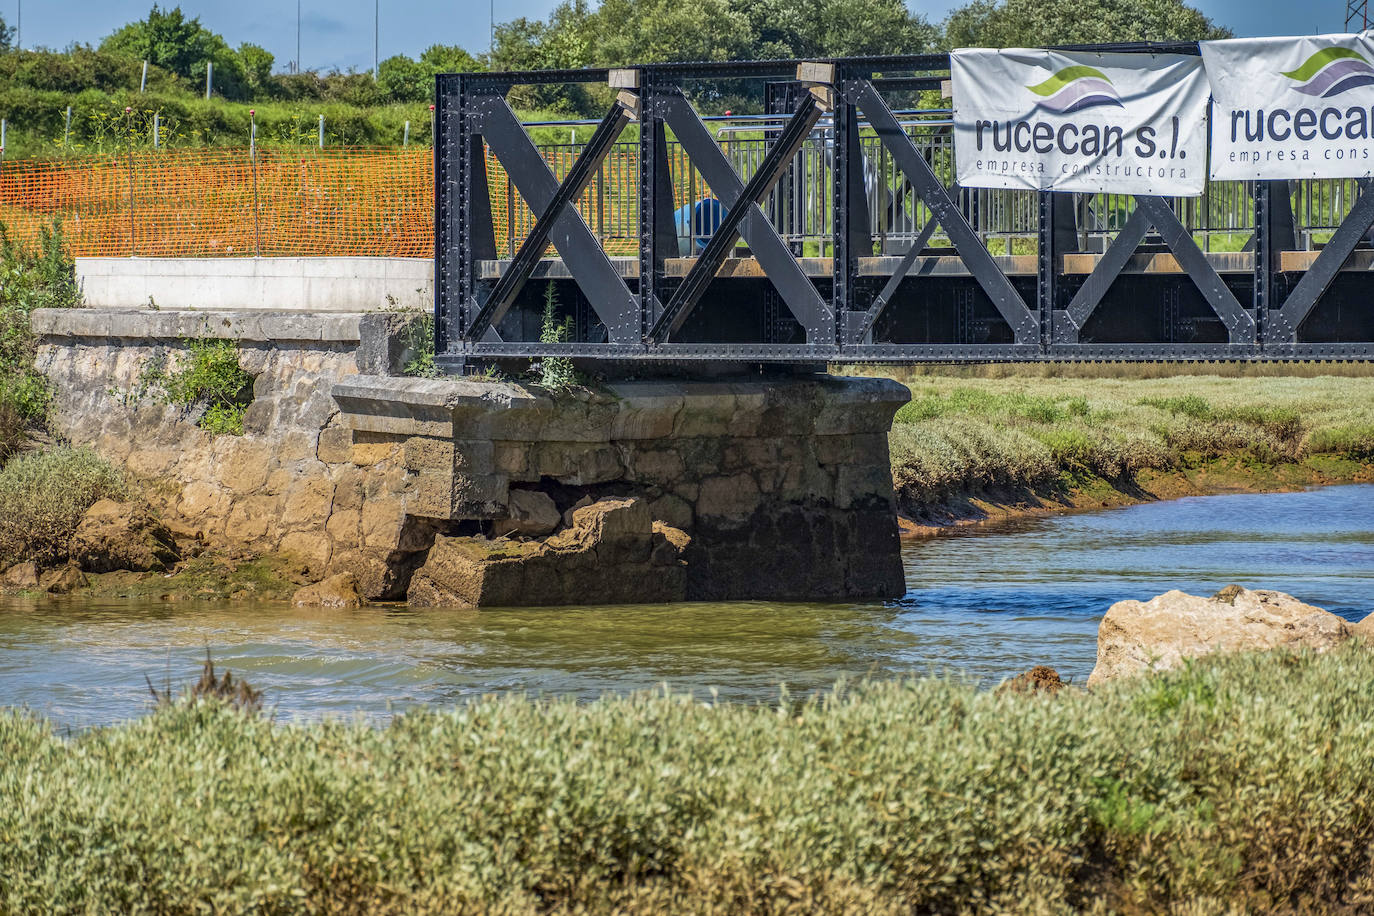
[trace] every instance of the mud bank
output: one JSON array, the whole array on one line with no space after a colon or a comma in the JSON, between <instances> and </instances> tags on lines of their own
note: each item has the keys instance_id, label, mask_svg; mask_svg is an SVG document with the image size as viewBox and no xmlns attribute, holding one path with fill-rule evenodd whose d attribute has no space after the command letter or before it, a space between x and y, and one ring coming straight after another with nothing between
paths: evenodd
<instances>
[{"instance_id":1,"label":"mud bank","mask_svg":"<svg viewBox=\"0 0 1374 916\"><path fill-rule=\"evenodd\" d=\"M1163 500L1231 493L1291 492L1311 487L1374 482L1374 465L1334 456L1312 456L1302 461L1270 465L1257 464L1242 457L1221 458L1174 470L1147 469L1129 478L1110 480L1093 475L1064 475L1057 484L1034 488L996 487L969 489L930 504L901 506L897 520L902 538L936 537L952 529L995 524L1017 518L1113 508Z\"/></svg>"}]
</instances>

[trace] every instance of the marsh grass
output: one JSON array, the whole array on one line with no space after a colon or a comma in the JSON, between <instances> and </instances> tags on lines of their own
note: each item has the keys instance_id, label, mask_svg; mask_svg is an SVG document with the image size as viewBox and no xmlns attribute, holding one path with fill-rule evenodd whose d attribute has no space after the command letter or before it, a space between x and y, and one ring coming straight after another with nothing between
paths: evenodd
<instances>
[{"instance_id":1,"label":"marsh grass","mask_svg":"<svg viewBox=\"0 0 1374 916\"><path fill-rule=\"evenodd\" d=\"M1374 377L1233 377L1209 375L1156 378L1052 378L1032 374L999 378L922 375L906 376L913 400L897 412L890 439L894 480L901 503L908 509L931 505L958 494L997 488L1069 488L1091 477L1127 484L1143 471L1187 468L1222 458L1264 467L1297 462L1313 456L1331 456L1367 463L1374 459Z\"/></svg>"},{"instance_id":2,"label":"marsh grass","mask_svg":"<svg viewBox=\"0 0 1374 916\"><path fill-rule=\"evenodd\" d=\"M1355 646L1320 656L1282 652L1208 660L1165 675L1047 697L983 691L941 678L873 683L768 707L710 703L679 694L644 694L585 703L510 697L406 714L382 728L362 721L283 725L207 700L180 701L134 722L66 737L24 712L0 713L0 912L275 913L1363 913L1374 906L1374 652Z\"/></svg>"},{"instance_id":3,"label":"marsh grass","mask_svg":"<svg viewBox=\"0 0 1374 916\"><path fill-rule=\"evenodd\" d=\"M33 452L12 458L0 470L0 570L20 561L33 561L41 568L65 561L68 553L68 543L88 508L101 498L124 498L130 493L125 475L89 450L58 446L43 452Z\"/></svg>"}]
</instances>

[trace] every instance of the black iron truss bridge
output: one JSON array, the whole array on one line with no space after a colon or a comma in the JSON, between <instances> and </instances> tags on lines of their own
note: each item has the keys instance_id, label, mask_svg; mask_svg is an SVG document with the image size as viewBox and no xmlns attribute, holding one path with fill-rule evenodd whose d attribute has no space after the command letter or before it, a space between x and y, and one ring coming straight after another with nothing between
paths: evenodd
<instances>
[{"instance_id":1,"label":"black iron truss bridge","mask_svg":"<svg viewBox=\"0 0 1374 916\"><path fill-rule=\"evenodd\" d=\"M950 111L928 101L947 94L947 55L657 65L628 68L440 75L436 112L436 348L438 361L452 372L486 362L553 355L613 361L730 362L1109 360L1366 360L1374 358L1374 198L1369 181L1211 182L1202 198L962 189L954 185ZM538 145L511 106L512 91L532 88L608 100L600 122L581 122L584 141ZM758 99L758 114L701 115L725 96ZM1115 51L1197 53L1196 44L1090 46ZM543 313L550 300L558 317L551 335Z\"/></svg>"}]
</instances>

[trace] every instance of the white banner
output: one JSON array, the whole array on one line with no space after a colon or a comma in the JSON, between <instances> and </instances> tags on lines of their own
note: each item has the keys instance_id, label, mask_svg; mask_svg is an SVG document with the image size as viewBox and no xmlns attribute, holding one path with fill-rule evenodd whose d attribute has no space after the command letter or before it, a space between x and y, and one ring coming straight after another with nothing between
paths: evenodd
<instances>
[{"instance_id":1,"label":"white banner","mask_svg":"<svg viewBox=\"0 0 1374 916\"><path fill-rule=\"evenodd\" d=\"M1202 42L1201 49L1213 97L1212 120L1211 177L1228 180L1366 177L1374 174L1371 129L1374 108L1374 32L1303 37L1242 39Z\"/></svg>"},{"instance_id":2,"label":"white banner","mask_svg":"<svg viewBox=\"0 0 1374 916\"><path fill-rule=\"evenodd\" d=\"M1199 57L1184 55L961 49L952 53L956 178L961 186L1176 196L1200 196L1205 179L1207 84Z\"/></svg>"}]
</instances>

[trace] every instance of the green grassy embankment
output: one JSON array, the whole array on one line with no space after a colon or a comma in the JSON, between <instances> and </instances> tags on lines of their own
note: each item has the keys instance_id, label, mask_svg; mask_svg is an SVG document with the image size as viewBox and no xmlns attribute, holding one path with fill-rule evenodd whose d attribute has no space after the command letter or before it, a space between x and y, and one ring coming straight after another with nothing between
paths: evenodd
<instances>
[{"instance_id":1,"label":"green grassy embankment","mask_svg":"<svg viewBox=\"0 0 1374 916\"><path fill-rule=\"evenodd\" d=\"M898 412L889 441L899 507L910 517L933 524L1044 509L1103 505L1204 492L1289 489L1313 484L1374 479L1374 372L1363 366L1334 367L1348 375L1317 375L1333 367L1218 367L1218 374L1151 376L1164 370L1154 366L1064 366L968 370L930 369L894 373L912 389L912 401Z\"/></svg>"},{"instance_id":2,"label":"green grassy embankment","mask_svg":"<svg viewBox=\"0 0 1374 916\"><path fill-rule=\"evenodd\" d=\"M591 704L513 697L406 715L383 727L357 721L283 725L208 700L176 703L129 724L65 736L23 712L0 713L0 912L279 913L1175 913L1179 914L1368 913L1374 903L1374 652L1357 645L1322 656L1273 653L1203 661L1173 673L1054 696L1001 694L935 679L868 684L804 702L752 707L655 694L605 699Z\"/></svg>"}]
</instances>

